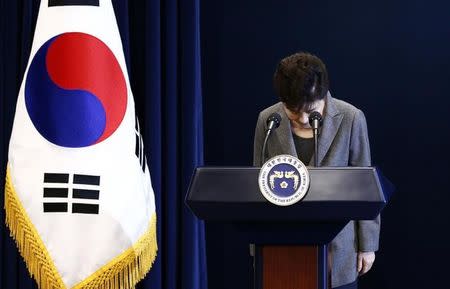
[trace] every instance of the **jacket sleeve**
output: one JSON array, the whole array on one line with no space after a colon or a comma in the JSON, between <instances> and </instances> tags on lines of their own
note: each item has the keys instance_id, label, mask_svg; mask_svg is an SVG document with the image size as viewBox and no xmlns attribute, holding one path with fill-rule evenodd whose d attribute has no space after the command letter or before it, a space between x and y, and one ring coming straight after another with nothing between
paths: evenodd
<instances>
[{"instance_id":1,"label":"jacket sleeve","mask_svg":"<svg viewBox=\"0 0 450 289\"><path fill-rule=\"evenodd\" d=\"M253 166L258 166L256 167L262 166L261 159L261 153L265 135L264 134L265 128L263 119L260 112L258 118L255 130L254 140L253 161Z\"/></svg>"},{"instance_id":2,"label":"jacket sleeve","mask_svg":"<svg viewBox=\"0 0 450 289\"><path fill-rule=\"evenodd\" d=\"M367 129L366 119L362 111L358 110L355 115L353 122L350 147L349 164L351 166L359 166L366 167L371 165L370 148ZM379 246L380 220L379 214L374 220L357 221L358 251L367 252L377 251Z\"/></svg>"}]
</instances>

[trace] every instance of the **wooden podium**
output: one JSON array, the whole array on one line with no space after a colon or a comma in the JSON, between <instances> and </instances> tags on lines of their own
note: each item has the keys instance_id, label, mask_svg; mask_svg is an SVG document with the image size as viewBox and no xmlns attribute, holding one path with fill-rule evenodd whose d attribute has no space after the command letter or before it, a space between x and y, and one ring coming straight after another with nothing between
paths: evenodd
<instances>
[{"instance_id":1,"label":"wooden podium","mask_svg":"<svg viewBox=\"0 0 450 289\"><path fill-rule=\"evenodd\" d=\"M258 183L259 168L249 167L203 167L195 169L186 199L187 205L198 218L207 221L222 222L232 224L251 243L256 245L255 264L255 284L257 289L328 289L330 285L328 263L330 257L327 253L327 244L342 230L349 220L370 220L375 218L385 206L393 187L377 169L372 167L318 168L309 168L310 180L310 188L304 199L297 203L286 207L277 206L267 201L260 193Z\"/></svg>"}]
</instances>

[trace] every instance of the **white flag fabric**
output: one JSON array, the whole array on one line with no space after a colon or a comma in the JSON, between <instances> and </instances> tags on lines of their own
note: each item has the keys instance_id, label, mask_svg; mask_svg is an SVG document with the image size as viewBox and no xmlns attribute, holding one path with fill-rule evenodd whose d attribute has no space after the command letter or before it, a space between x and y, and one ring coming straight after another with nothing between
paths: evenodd
<instances>
[{"instance_id":1,"label":"white flag fabric","mask_svg":"<svg viewBox=\"0 0 450 289\"><path fill-rule=\"evenodd\" d=\"M99 0L43 0L40 7L30 58L19 93L9 150L5 195L6 221L31 274L36 280L40 288L132 288L149 271L156 256L156 219L154 195L134 107L120 36L111 1Z\"/></svg>"}]
</instances>

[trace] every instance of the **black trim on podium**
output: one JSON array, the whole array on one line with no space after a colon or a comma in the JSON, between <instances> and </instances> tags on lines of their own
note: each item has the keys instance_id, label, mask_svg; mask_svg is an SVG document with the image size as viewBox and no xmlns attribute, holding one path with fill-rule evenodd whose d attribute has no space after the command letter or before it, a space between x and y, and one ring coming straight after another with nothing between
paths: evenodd
<instances>
[{"instance_id":1,"label":"black trim on podium","mask_svg":"<svg viewBox=\"0 0 450 289\"><path fill-rule=\"evenodd\" d=\"M318 255L318 265L318 289L327 289L329 288L328 279L328 261L327 263L328 255L328 246L326 245L321 245L319 246Z\"/></svg>"}]
</instances>

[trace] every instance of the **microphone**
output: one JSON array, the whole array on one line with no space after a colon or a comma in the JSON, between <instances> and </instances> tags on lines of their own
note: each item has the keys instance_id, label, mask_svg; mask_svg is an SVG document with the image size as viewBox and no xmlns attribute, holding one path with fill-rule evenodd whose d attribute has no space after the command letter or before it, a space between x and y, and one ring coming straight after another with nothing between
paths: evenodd
<instances>
[{"instance_id":1,"label":"microphone","mask_svg":"<svg viewBox=\"0 0 450 289\"><path fill-rule=\"evenodd\" d=\"M322 115L317 111L313 111L309 116L309 123L313 129L317 130L321 125L322 123Z\"/></svg>"},{"instance_id":2,"label":"microphone","mask_svg":"<svg viewBox=\"0 0 450 289\"><path fill-rule=\"evenodd\" d=\"M268 131L270 131L279 127L281 121L281 117L280 114L276 113L272 113L268 118L266 122L266 123L268 127Z\"/></svg>"},{"instance_id":3,"label":"microphone","mask_svg":"<svg viewBox=\"0 0 450 289\"><path fill-rule=\"evenodd\" d=\"M313 130L314 140L314 166L317 167L319 166L318 157L318 130L319 128L322 124L322 115L317 111L313 111L309 116L309 123L311 126Z\"/></svg>"},{"instance_id":4,"label":"microphone","mask_svg":"<svg viewBox=\"0 0 450 289\"><path fill-rule=\"evenodd\" d=\"M266 123L267 125L267 129L266 134L261 153L261 166L264 164L266 152L266 147L268 139L272 131L279 127L279 126L281 122L281 118L280 114L276 113L272 113L267 119Z\"/></svg>"}]
</instances>

